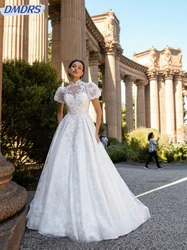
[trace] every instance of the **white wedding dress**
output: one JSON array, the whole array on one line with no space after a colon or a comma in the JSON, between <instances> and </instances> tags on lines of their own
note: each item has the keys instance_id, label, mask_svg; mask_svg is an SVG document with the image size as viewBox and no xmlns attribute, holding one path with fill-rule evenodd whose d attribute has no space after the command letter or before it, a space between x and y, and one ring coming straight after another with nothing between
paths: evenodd
<instances>
[{"instance_id":1,"label":"white wedding dress","mask_svg":"<svg viewBox=\"0 0 187 250\"><path fill-rule=\"evenodd\" d=\"M94 241L100 241L106 239L113 239L129 233L138 227L151 217L148 208L134 196L118 173L101 142L97 143L95 135L95 127L91 118L88 113L90 100L100 96L100 91L95 83L85 83L79 80L75 84L71 83L65 87L59 87L56 92L54 99L61 103L66 103L68 108L68 112L59 125L53 138L34 198L30 205L30 209L27 215L27 227L36 230L41 234L59 237L68 237L74 240L87 242Z\"/></svg>"}]
</instances>

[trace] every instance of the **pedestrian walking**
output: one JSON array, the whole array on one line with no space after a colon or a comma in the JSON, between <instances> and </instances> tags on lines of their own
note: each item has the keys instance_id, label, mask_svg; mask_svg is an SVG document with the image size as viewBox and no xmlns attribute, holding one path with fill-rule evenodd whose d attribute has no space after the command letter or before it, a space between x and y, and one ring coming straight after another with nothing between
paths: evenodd
<instances>
[{"instance_id":1,"label":"pedestrian walking","mask_svg":"<svg viewBox=\"0 0 187 250\"><path fill-rule=\"evenodd\" d=\"M144 169L148 170L149 169L148 165L152 160L153 156L155 158L156 164L158 168L158 170L162 170L163 169L160 165L158 159L157 150L156 152L157 148L157 145L159 140L159 136L156 141L155 139L154 141L154 134L155 133L151 132L148 134L149 148L149 154L146 162L145 165Z\"/></svg>"}]
</instances>

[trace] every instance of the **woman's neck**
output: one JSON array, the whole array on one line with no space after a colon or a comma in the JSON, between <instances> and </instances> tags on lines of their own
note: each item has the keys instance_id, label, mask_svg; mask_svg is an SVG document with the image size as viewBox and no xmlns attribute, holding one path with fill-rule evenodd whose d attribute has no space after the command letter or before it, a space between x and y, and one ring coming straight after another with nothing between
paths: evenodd
<instances>
[{"instance_id":1,"label":"woman's neck","mask_svg":"<svg viewBox=\"0 0 187 250\"><path fill-rule=\"evenodd\" d=\"M79 80L81 79L76 77L71 77L70 80L71 82L75 83Z\"/></svg>"}]
</instances>

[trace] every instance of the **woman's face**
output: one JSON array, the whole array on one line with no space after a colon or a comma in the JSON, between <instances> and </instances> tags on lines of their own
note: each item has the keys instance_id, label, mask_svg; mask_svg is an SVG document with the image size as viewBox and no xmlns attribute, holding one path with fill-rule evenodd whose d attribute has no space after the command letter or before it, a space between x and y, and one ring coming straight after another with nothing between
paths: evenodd
<instances>
[{"instance_id":1,"label":"woman's face","mask_svg":"<svg viewBox=\"0 0 187 250\"><path fill-rule=\"evenodd\" d=\"M83 66L81 62L75 61L71 66L68 71L69 73L71 78L74 79L80 79L84 73L83 70Z\"/></svg>"}]
</instances>

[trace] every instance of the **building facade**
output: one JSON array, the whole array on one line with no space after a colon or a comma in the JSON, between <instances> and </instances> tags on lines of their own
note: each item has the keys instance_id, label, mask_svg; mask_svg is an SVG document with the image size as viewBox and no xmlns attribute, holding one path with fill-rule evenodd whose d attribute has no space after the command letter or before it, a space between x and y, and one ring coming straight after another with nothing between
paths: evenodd
<instances>
[{"instance_id":1,"label":"building facade","mask_svg":"<svg viewBox=\"0 0 187 250\"><path fill-rule=\"evenodd\" d=\"M174 49L167 46L160 52L153 47L146 51L134 55L132 60L124 56L120 43L120 28L119 21L111 9L105 13L91 17L85 8L85 0L36 0L31 4L45 4L46 8L44 12L40 15L5 17L4 22L3 55L3 60L15 58L22 58L31 63L36 60L47 60L47 42L48 32L47 25L49 16L52 26L52 66L57 69L59 78L63 80L63 85L68 83L67 69L70 61L77 58L85 61L86 71L83 81L92 81L98 84L98 70L102 75L102 98L103 122L106 124L108 136L121 140L121 81L125 83L126 109L126 123L129 130L139 127L149 127L157 129L163 134L167 134L170 141L175 142L183 141L180 136L176 137L176 133L183 133L183 97L187 84L187 75L182 69L182 53L180 49ZM13 4L29 4L30 0L16 0ZM93 121L96 117L92 106L90 110ZM5 5L11 4L11 0L5 0ZM135 128L134 125L134 112L135 114Z\"/></svg>"}]
</instances>

